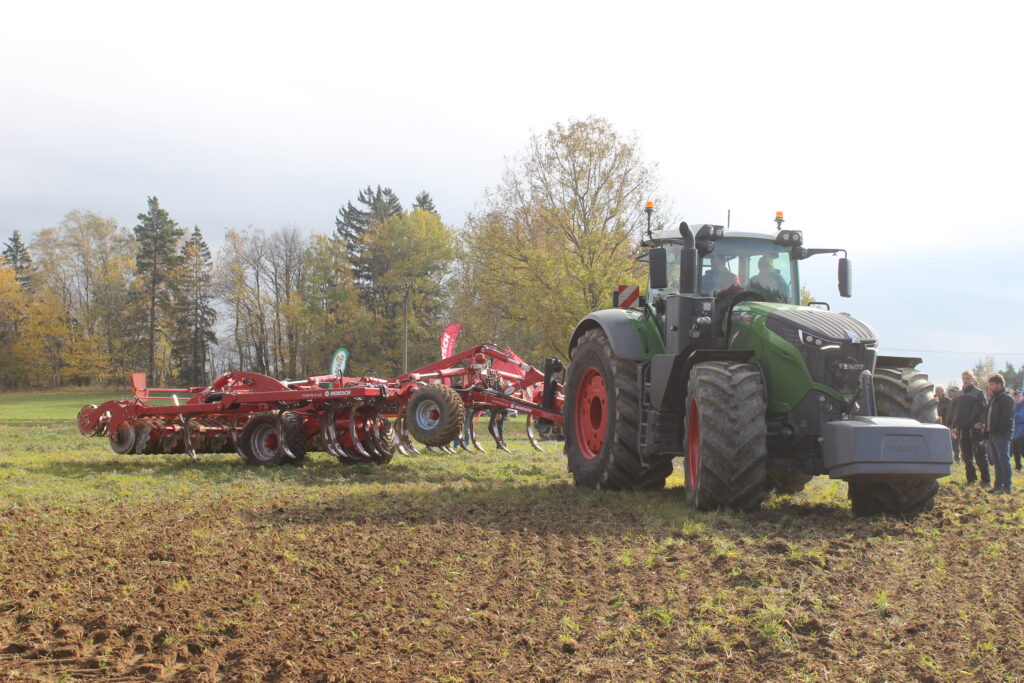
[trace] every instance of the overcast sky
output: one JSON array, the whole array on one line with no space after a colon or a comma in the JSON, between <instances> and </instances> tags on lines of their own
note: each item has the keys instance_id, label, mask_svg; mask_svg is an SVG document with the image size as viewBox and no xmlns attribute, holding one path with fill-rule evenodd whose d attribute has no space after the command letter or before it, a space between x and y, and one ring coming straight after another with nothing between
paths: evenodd
<instances>
[{"instance_id":1,"label":"overcast sky","mask_svg":"<svg viewBox=\"0 0 1024 683\"><path fill-rule=\"evenodd\" d=\"M722 222L731 208L734 227L770 229L776 209L786 210L788 228L803 229L808 246L848 247L855 264L855 297L841 306L878 327L884 348L927 351L925 369L942 382L985 352L1006 353L996 361L1024 362L1024 239L1024 74L1023 5L1016 3L661 3L622 2L410 3L57 3L0 1L0 239L53 225L71 208L91 209L131 226L153 194L183 226L199 225L215 245L226 227L297 225L308 231L330 231L337 208L368 183L390 185L408 205L420 189L431 192L445 221L457 226L531 134L571 117L604 116L623 133L636 133L678 215L692 222ZM834 259L818 256L808 263L806 282L817 297L836 302Z\"/></svg>"}]
</instances>

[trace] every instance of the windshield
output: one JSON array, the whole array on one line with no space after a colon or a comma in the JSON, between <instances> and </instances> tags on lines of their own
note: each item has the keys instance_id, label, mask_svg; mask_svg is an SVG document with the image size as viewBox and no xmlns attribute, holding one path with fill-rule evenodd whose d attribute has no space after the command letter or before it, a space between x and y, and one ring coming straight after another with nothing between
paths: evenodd
<instances>
[{"instance_id":1,"label":"windshield","mask_svg":"<svg viewBox=\"0 0 1024 683\"><path fill-rule=\"evenodd\" d=\"M789 251L767 240L744 238L726 238L716 241L714 251L701 257L699 287L701 293L718 297L746 290L760 294L764 300L771 302L799 304L799 284L795 260L791 261ZM681 245L665 244L667 260L668 286L665 290L651 289L649 295L650 300L678 292L680 284Z\"/></svg>"}]
</instances>

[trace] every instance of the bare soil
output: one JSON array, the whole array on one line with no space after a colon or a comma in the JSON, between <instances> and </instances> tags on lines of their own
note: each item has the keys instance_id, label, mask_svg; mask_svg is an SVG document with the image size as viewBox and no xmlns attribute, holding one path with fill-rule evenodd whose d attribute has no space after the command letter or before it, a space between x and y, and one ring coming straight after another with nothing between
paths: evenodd
<instances>
[{"instance_id":1,"label":"bare soil","mask_svg":"<svg viewBox=\"0 0 1024 683\"><path fill-rule=\"evenodd\" d=\"M854 517L843 499L821 502L824 492L772 500L766 509L753 515L686 512L679 490L639 494L592 493L571 488L558 463L502 478L513 459L498 454L474 457L494 459L494 479L465 475L445 481L414 482L415 466L324 481L339 466L330 463L285 483L243 476L219 485L176 489L172 475L159 495L108 500L0 502L0 680L340 681L344 680L675 679L728 680L1024 680L1024 540L1020 494L1006 499L947 482L934 511L913 519ZM355 483L360 477L376 482L373 489Z\"/></svg>"}]
</instances>

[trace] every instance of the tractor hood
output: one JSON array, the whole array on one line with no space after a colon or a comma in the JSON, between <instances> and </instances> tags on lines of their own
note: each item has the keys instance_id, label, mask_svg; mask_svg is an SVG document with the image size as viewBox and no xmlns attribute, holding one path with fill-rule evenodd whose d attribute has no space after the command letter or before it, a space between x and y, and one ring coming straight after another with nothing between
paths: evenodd
<instances>
[{"instance_id":1,"label":"tractor hood","mask_svg":"<svg viewBox=\"0 0 1024 683\"><path fill-rule=\"evenodd\" d=\"M777 307L767 313L766 325L768 329L794 344L810 344L821 346L856 344L874 345L878 340L878 334L871 326L846 314L824 310L793 306Z\"/></svg>"},{"instance_id":2,"label":"tractor hood","mask_svg":"<svg viewBox=\"0 0 1024 683\"><path fill-rule=\"evenodd\" d=\"M734 308L733 325L749 325L757 319L762 320L765 328L793 346L799 353L810 377L813 381L830 387L842 395L852 395L858 390L861 371L874 369L878 334L871 326L844 313L785 304L758 302L742 302Z\"/></svg>"}]
</instances>

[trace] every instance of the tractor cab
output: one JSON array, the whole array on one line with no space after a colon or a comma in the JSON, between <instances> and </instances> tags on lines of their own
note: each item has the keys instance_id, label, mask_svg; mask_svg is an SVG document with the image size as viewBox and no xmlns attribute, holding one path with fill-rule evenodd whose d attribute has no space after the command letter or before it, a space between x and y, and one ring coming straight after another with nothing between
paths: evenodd
<instances>
[{"instance_id":1,"label":"tractor cab","mask_svg":"<svg viewBox=\"0 0 1024 683\"><path fill-rule=\"evenodd\" d=\"M698 293L719 298L743 290L757 292L770 302L795 304L800 302L800 284L797 260L792 258L790 250L775 244L771 236L754 233L727 232L725 236L715 242L712 250L700 254L698 285ZM667 280L665 288L649 288L648 296L652 303L669 295L679 293L682 280L683 244L670 240L660 244L665 251Z\"/></svg>"},{"instance_id":2,"label":"tractor cab","mask_svg":"<svg viewBox=\"0 0 1024 683\"><path fill-rule=\"evenodd\" d=\"M778 229L774 234L729 230L717 225L702 225L692 228L685 223L680 224L679 230L661 230L650 233L645 245L650 249L644 257L650 264L647 302L651 305L664 339L672 337L673 327L678 321L672 310L682 308L681 314L693 317L695 310L707 329L691 328L688 342L695 347L723 347L727 345L731 319L738 304L755 301L796 306L802 305L799 261L818 254L844 254L839 261L839 291L841 296L849 297L852 289L849 260L844 249L806 249L800 231L782 229L781 211L776 218Z\"/></svg>"}]
</instances>

